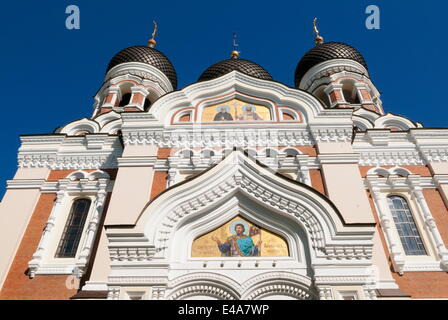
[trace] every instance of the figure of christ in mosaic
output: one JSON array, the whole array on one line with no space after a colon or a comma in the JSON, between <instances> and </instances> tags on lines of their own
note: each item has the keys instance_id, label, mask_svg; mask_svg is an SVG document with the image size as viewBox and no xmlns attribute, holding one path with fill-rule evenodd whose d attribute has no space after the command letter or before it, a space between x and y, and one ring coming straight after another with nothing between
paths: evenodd
<instances>
[{"instance_id":1,"label":"figure of christ in mosaic","mask_svg":"<svg viewBox=\"0 0 448 320\"><path fill-rule=\"evenodd\" d=\"M253 237L260 234L260 229L254 226L250 227L244 221L240 220L231 224L230 229L232 236L228 237L225 242L221 242L220 239L215 236L212 237L212 240L216 242L220 251L222 256L235 257L239 257L260 256L260 250L262 242L260 239L255 246ZM249 234L247 234L247 229L249 229Z\"/></svg>"}]
</instances>

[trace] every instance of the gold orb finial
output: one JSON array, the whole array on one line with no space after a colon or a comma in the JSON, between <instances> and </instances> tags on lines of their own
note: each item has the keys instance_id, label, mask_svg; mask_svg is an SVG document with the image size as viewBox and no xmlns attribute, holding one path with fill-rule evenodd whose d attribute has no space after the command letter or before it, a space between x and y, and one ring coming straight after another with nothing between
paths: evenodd
<instances>
[{"instance_id":1,"label":"gold orb finial","mask_svg":"<svg viewBox=\"0 0 448 320\"><path fill-rule=\"evenodd\" d=\"M314 18L314 23L313 21L314 27L313 29L316 36L315 42L316 46L317 46L323 43L324 41L324 39L321 35L320 37L319 31L317 27L317 18Z\"/></svg>"},{"instance_id":2,"label":"gold orb finial","mask_svg":"<svg viewBox=\"0 0 448 320\"><path fill-rule=\"evenodd\" d=\"M154 48L156 46L157 42L155 41L155 37L157 33L157 23L154 21L153 20L154 30L152 34L152 38L149 40L148 41L148 45L149 47Z\"/></svg>"},{"instance_id":3,"label":"gold orb finial","mask_svg":"<svg viewBox=\"0 0 448 320\"><path fill-rule=\"evenodd\" d=\"M239 45L238 46L237 39L237 33L235 32L233 32L233 51L231 53L231 58L234 59L238 59L240 54L240 53L237 49Z\"/></svg>"}]
</instances>

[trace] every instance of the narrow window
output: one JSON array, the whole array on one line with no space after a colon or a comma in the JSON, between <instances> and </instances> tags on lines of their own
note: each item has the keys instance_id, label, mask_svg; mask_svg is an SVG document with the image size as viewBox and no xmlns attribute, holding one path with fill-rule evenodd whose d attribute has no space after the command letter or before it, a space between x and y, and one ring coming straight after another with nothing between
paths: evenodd
<instances>
[{"instance_id":1,"label":"narrow window","mask_svg":"<svg viewBox=\"0 0 448 320\"><path fill-rule=\"evenodd\" d=\"M127 93L123 95L121 100L119 104L119 107L123 107L129 104L130 102L130 100L132 95L131 93Z\"/></svg>"},{"instance_id":2,"label":"narrow window","mask_svg":"<svg viewBox=\"0 0 448 320\"><path fill-rule=\"evenodd\" d=\"M88 212L91 204L91 200L87 199L79 199L74 201L59 244L56 255L57 258L71 258L75 257L82 233Z\"/></svg>"},{"instance_id":3,"label":"narrow window","mask_svg":"<svg viewBox=\"0 0 448 320\"><path fill-rule=\"evenodd\" d=\"M147 97L145 100L144 106L144 110L146 111L150 108L151 104L151 102Z\"/></svg>"},{"instance_id":4,"label":"narrow window","mask_svg":"<svg viewBox=\"0 0 448 320\"><path fill-rule=\"evenodd\" d=\"M413 217L408 205L407 201L403 198L399 196L388 196L388 203L402 244L406 255L415 256L423 255L427 255L427 253Z\"/></svg>"}]
</instances>

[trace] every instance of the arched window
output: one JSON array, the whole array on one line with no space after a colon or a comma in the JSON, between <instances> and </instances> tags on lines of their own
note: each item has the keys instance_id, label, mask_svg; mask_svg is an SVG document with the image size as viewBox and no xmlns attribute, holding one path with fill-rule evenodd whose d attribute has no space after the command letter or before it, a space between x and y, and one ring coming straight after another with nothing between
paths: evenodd
<instances>
[{"instance_id":1,"label":"arched window","mask_svg":"<svg viewBox=\"0 0 448 320\"><path fill-rule=\"evenodd\" d=\"M119 104L119 107L123 107L129 104L130 102L130 100L132 95L131 93L127 93L123 95L121 100Z\"/></svg>"},{"instance_id":2,"label":"arched window","mask_svg":"<svg viewBox=\"0 0 448 320\"><path fill-rule=\"evenodd\" d=\"M345 101L351 104L359 104L361 103L359 98L358 96L357 89L352 81L348 80L343 82L343 88L342 88Z\"/></svg>"},{"instance_id":3,"label":"arched window","mask_svg":"<svg viewBox=\"0 0 448 320\"><path fill-rule=\"evenodd\" d=\"M67 220L56 254L56 258L74 258L76 254L79 244L89 210L91 204L91 200L87 199L78 199L73 202L70 213Z\"/></svg>"},{"instance_id":4,"label":"arched window","mask_svg":"<svg viewBox=\"0 0 448 320\"><path fill-rule=\"evenodd\" d=\"M422 241L420 234L407 202L403 197L397 196L388 196L388 203L402 244L406 255L413 256L428 255Z\"/></svg>"},{"instance_id":5,"label":"arched window","mask_svg":"<svg viewBox=\"0 0 448 320\"><path fill-rule=\"evenodd\" d=\"M325 106L329 108L330 106L331 108L331 102L329 98L329 97L325 91L325 87L321 87L314 93L315 97L317 97L324 105Z\"/></svg>"},{"instance_id":6,"label":"arched window","mask_svg":"<svg viewBox=\"0 0 448 320\"><path fill-rule=\"evenodd\" d=\"M201 154L202 158L210 158L214 156L215 155L214 151L210 150L204 150L200 152L202 153Z\"/></svg>"},{"instance_id":7,"label":"arched window","mask_svg":"<svg viewBox=\"0 0 448 320\"><path fill-rule=\"evenodd\" d=\"M295 157L300 154L299 153L296 149L288 148L290 149L286 149L284 152L286 155L286 157Z\"/></svg>"},{"instance_id":8,"label":"arched window","mask_svg":"<svg viewBox=\"0 0 448 320\"><path fill-rule=\"evenodd\" d=\"M144 104L144 110L146 111L150 108L151 104L151 101L147 98L146 97Z\"/></svg>"}]
</instances>

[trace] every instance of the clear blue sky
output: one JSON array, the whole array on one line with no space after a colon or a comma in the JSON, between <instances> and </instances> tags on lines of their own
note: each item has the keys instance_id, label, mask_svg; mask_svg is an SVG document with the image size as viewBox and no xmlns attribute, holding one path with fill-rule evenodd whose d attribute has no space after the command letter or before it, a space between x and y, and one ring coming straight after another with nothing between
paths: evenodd
<instances>
[{"instance_id":1,"label":"clear blue sky","mask_svg":"<svg viewBox=\"0 0 448 320\"><path fill-rule=\"evenodd\" d=\"M302 55L313 46L312 21L316 15L319 19L319 28L326 41L341 41L356 47L364 56L368 64L372 79L381 92L385 110L406 116L429 127L448 127L446 96L448 92L445 78L448 73L446 54L448 47L446 39L448 7L447 1L428 0L423 2L362 0L316 1L211 1L137 1L93 0L48 1L3 1L0 13L0 32L2 44L0 52L2 97L0 101L3 112L2 153L0 160L0 199L4 191L6 180L13 178L17 165L17 152L20 134L50 133L57 127L77 119L90 116L92 112L93 97L101 85L108 62L117 51L132 45L145 45L152 31L152 19L159 23L158 48L170 58L177 71L180 88L196 81L200 74L211 64L228 57L232 47L232 32L237 32L241 57L258 63L268 70L276 80L292 86L295 67ZM381 30L367 30L365 26L365 8L372 3L381 8ZM65 8L72 4L78 5L81 12L81 30L67 30Z\"/></svg>"}]
</instances>

